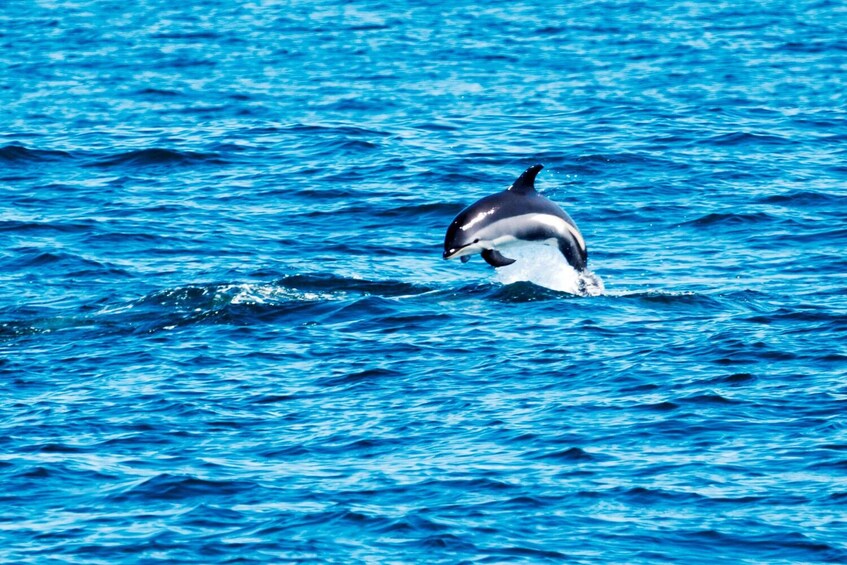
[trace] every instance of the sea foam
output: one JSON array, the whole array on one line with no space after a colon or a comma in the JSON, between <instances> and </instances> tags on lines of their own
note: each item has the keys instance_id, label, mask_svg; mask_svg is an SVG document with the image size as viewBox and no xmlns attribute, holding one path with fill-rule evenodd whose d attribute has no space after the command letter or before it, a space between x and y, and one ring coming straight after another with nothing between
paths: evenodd
<instances>
[{"instance_id":1,"label":"sea foam","mask_svg":"<svg viewBox=\"0 0 847 565\"><path fill-rule=\"evenodd\" d=\"M604 292L604 283L597 275L590 271L578 272L570 265L556 248L540 244L518 244L508 248L504 253L507 257L515 259L515 263L497 269L494 276L497 281L503 284L509 284L525 281L553 290L584 296L597 296Z\"/></svg>"}]
</instances>

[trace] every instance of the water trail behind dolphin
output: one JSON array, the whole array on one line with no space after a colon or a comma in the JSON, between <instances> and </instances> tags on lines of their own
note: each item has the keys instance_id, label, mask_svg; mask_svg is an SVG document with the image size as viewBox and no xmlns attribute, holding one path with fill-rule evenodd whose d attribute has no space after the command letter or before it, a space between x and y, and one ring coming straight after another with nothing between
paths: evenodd
<instances>
[{"instance_id":1,"label":"water trail behind dolphin","mask_svg":"<svg viewBox=\"0 0 847 565\"><path fill-rule=\"evenodd\" d=\"M527 281L549 289L584 296L597 296L604 292L604 283L597 275L590 271L578 272L571 266L567 262L561 253L555 248L540 244L518 244L510 247L504 251L505 255L516 260L514 264L496 269L494 279L503 284L511 284L516 282Z\"/></svg>"}]
</instances>

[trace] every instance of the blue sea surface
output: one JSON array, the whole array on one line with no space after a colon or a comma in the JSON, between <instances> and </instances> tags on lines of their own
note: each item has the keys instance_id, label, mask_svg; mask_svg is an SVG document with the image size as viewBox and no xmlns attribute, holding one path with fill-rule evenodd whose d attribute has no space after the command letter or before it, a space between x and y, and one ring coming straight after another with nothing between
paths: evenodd
<instances>
[{"instance_id":1,"label":"blue sea surface","mask_svg":"<svg viewBox=\"0 0 847 565\"><path fill-rule=\"evenodd\" d=\"M741 563L847 563L847 3L838 0L754 1L395 2L7 0L0 9L0 563ZM467 264L441 260L443 236L452 218L473 201L503 189L535 162L545 164L535 186L574 217L588 243L590 271L602 282L590 293L573 286L575 273L533 252L498 272L476 257Z\"/></svg>"}]
</instances>

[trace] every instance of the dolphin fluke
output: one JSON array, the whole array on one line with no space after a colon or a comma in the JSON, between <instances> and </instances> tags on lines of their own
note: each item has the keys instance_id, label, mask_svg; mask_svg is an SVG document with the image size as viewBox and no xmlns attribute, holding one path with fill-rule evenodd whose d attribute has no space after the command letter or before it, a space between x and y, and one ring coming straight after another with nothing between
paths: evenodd
<instances>
[{"instance_id":1,"label":"dolphin fluke","mask_svg":"<svg viewBox=\"0 0 847 565\"><path fill-rule=\"evenodd\" d=\"M481 256L488 264L494 267L501 267L513 264L516 260L508 258L503 255L498 251L493 249L487 249L481 252Z\"/></svg>"},{"instance_id":2,"label":"dolphin fluke","mask_svg":"<svg viewBox=\"0 0 847 565\"><path fill-rule=\"evenodd\" d=\"M543 169L543 165L539 164L535 164L527 169L512 185L509 189L510 191L518 194L527 195L535 193L534 181L539 172Z\"/></svg>"}]
</instances>

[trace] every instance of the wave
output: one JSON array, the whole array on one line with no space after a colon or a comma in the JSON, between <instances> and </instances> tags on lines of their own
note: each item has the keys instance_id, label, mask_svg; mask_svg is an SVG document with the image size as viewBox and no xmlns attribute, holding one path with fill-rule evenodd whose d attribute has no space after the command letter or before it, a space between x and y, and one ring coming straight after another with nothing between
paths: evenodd
<instances>
[{"instance_id":1,"label":"wave","mask_svg":"<svg viewBox=\"0 0 847 565\"><path fill-rule=\"evenodd\" d=\"M173 97L178 96L182 96L182 93L176 91L163 89L149 88L139 89L135 94L142 95Z\"/></svg>"},{"instance_id":2,"label":"wave","mask_svg":"<svg viewBox=\"0 0 847 565\"><path fill-rule=\"evenodd\" d=\"M198 164L202 163L215 164L226 164L226 160L216 153L203 153L155 147L144 149L127 151L99 157L95 155L92 160L82 165L89 167L110 167L130 165L140 166L151 165ZM0 163L4 162L16 164L39 163L75 160L79 156L65 151L32 149L19 145L12 144L0 148Z\"/></svg>"},{"instance_id":3,"label":"wave","mask_svg":"<svg viewBox=\"0 0 847 565\"><path fill-rule=\"evenodd\" d=\"M320 292L300 291L275 283L222 283L224 284L192 285L154 292L123 306L103 310L93 317L102 324L133 333L154 333L197 324L223 324L246 325L271 322L280 318L303 315L309 312L311 318L318 314L330 311L335 303L346 299L344 292Z\"/></svg>"},{"instance_id":4,"label":"wave","mask_svg":"<svg viewBox=\"0 0 847 565\"><path fill-rule=\"evenodd\" d=\"M457 131L461 130L461 125L450 123L443 120L439 120L437 121L422 122L410 125L411 129L417 129L434 132L453 131Z\"/></svg>"},{"instance_id":5,"label":"wave","mask_svg":"<svg viewBox=\"0 0 847 565\"><path fill-rule=\"evenodd\" d=\"M257 484L251 481L241 480L211 480L203 479L189 475L175 475L164 473L142 481L120 492L106 497L110 502L117 503L138 501L147 502L156 500L175 501L198 498L207 499L211 497L224 497L256 489Z\"/></svg>"},{"instance_id":6,"label":"wave","mask_svg":"<svg viewBox=\"0 0 847 565\"><path fill-rule=\"evenodd\" d=\"M93 221L70 222L50 221L5 220L0 220L0 232L34 233L45 232L74 233L87 233L92 229Z\"/></svg>"},{"instance_id":7,"label":"wave","mask_svg":"<svg viewBox=\"0 0 847 565\"><path fill-rule=\"evenodd\" d=\"M458 214L464 207L464 205L439 202L430 202L419 204L408 204L381 210L376 210L370 213L374 216L390 218L396 217L413 218L417 218L430 215L441 218Z\"/></svg>"},{"instance_id":8,"label":"wave","mask_svg":"<svg viewBox=\"0 0 847 565\"><path fill-rule=\"evenodd\" d=\"M322 125L297 123L281 128L255 128L249 131L252 133L276 133L280 131L285 131L309 133L317 133L324 134L328 136L334 136L338 135L350 137L365 137L370 136L387 137L391 133L374 129L370 129L349 125Z\"/></svg>"},{"instance_id":9,"label":"wave","mask_svg":"<svg viewBox=\"0 0 847 565\"><path fill-rule=\"evenodd\" d=\"M156 147L119 153L99 159L88 165L95 167L139 166L160 165L201 164L201 163L222 164L227 163L216 153L197 153Z\"/></svg>"},{"instance_id":10,"label":"wave","mask_svg":"<svg viewBox=\"0 0 847 565\"><path fill-rule=\"evenodd\" d=\"M47 150L29 149L21 145L12 144L0 148L0 162L13 163L29 163L59 161L70 159L73 157L70 153L54 150Z\"/></svg>"},{"instance_id":11,"label":"wave","mask_svg":"<svg viewBox=\"0 0 847 565\"><path fill-rule=\"evenodd\" d=\"M165 32L152 33L150 36L151 39L208 39L215 40L221 37L218 33L209 31L198 31L196 32L171 33Z\"/></svg>"},{"instance_id":12,"label":"wave","mask_svg":"<svg viewBox=\"0 0 847 565\"><path fill-rule=\"evenodd\" d=\"M16 144L0 147L0 163L23 165L30 164L69 161L79 161L83 167L108 168L122 166L181 165L208 164L228 164L227 160L218 153L204 153L157 147L126 151L104 155L83 152L74 154L66 151L32 149Z\"/></svg>"},{"instance_id":13,"label":"wave","mask_svg":"<svg viewBox=\"0 0 847 565\"><path fill-rule=\"evenodd\" d=\"M92 274L117 272L125 273L126 271L108 263L99 261L85 256L56 250L52 251L45 251L35 248L16 248L17 253L14 259L3 264L4 267L18 270L29 269L35 267L44 268L61 267L61 272L67 276L82 274ZM41 225L33 229L42 229Z\"/></svg>"},{"instance_id":14,"label":"wave","mask_svg":"<svg viewBox=\"0 0 847 565\"><path fill-rule=\"evenodd\" d=\"M570 292L548 288L533 282L520 280L516 282L491 284L485 287L485 298L499 302L510 303L520 303L575 298L575 294ZM462 295L473 295L472 292L465 291Z\"/></svg>"},{"instance_id":15,"label":"wave","mask_svg":"<svg viewBox=\"0 0 847 565\"><path fill-rule=\"evenodd\" d=\"M547 261L536 258L525 261L518 271L496 272L492 281L458 287L422 285L396 280L372 280L318 273L289 275L273 281L194 284L159 290L133 300L115 303L103 297L94 304L77 305L71 313L48 308L8 313L0 323L0 338L10 339L75 329L102 335L150 334L198 325L219 325L251 326L273 323L283 320L287 323L309 323L324 319L347 323L354 322L363 329L419 329L433 323L443 323L446 314L404 315L398 311L397 301L422 298L431 301L484 300L514 303L565 299L600 294L603 282L593 273L578 274L559 257L564 264L551 271ZM72 263L75 269L117 274L125 276L127 272L80 257L49 253L33 253L26 258L27 266Z\"/></svg>"},{"instance_id":16,"label":"wave","mask_svg":"<svg viewBox=\"0 0 847 565\"><path fill-rule=\"evenodd\" d=\"M792 206L813 207L824 206L845 205L845 196L841 195L829 194L811 191L795 191L785 194L773 195L761 198L758 202L764 204L771 204L787 206Z\"/></svg>"},{"instance_id":17,"label":"wave","mask_svg":"<svg viewBox=\"0 0 847 565\"><path fill-rule=\"evenodd\" d=\"M277 283L286 288L304 291L325 291L352 292L370 294L388 297L395 297L422 294L434 291L433 287L392 280L374 280L360 279L327 274L299 274L286 276Z\"/></svg>"},{"instance_id":18,"label":"wave","mask_svg":"<svg viewBox=\"0 0 847 565\"><path fill-rule=\"evenodd\" d=\"M847 320L842 312L825 310L807 306L801 306L792 309L782 308L772 312L758 314L745 319L749 322L766 325L782 324L798 328L790 331L792 333L803 333L807 331L810 324L815 324L819 332L830 331L847 331Z\"/></svg>"},{"instance_id":19,"label":"wave","mask_svg":"<svg viewBox=\"0 0 847 565\"><path fill-rule=\"evenodd\" d=\"M198 284L160 290L131 301L115 304L84 305L78 309L82 314L56 315L56 311L45 309L20 312L0 323L0 337L9 339L70 329L84 329L99 334L149 334L200 324L253 325L300 318L304 323L332 314L340 318L390 320L395 311L379 301L402 299L433 292L433 288L396 281L373 281L327 275L294 275L270 282ZM65 257L41 253L30 258L30 262L49 263L67 260ZM396 325L416 324L415 320L393 320ZM102 269L108 267L91 261L90 267Z\"/></svg>"},{"instance_id":20,"label":"wave","mask_svg":"<svg viewBox=\"0 0 847 565\"><path fill-rule=\"evenodd\" d=\"M694 220L692 220L678 225L683 226L701 226L724 225L744 225L754 223L773 221L774 217L769 214L762 212L756 213L711 213Z\"/></svg>"},{"instance_id":21,"label":"wave","mask_svg":"<svg viewBox=\"0 0 847 565\"><path fill-rule=\"evenodd\" d=\"M359 139L339 139L325 142L323 145L323 149L341 152L357 152L374 150L380 147L377 143Z\"/></svg>"},{"instance_id":22,"label":"wave","mask_svg":"<svg viewBox=\"0 0 847 565\"><path fill-rule=\"evenodd\" d=\"M513 265L496 270L489 279L471 284L416 284L394 279L376 280L341 276L325 273L291 274L278 279L254 282L218 282L186 285L158 290L129 301L115 301L103 296L95 302L75 306L71 313L65 308L38 308L0 313L0 338L10 339L75 329L95 335L127 335L152 334L201 325L220 325L254 327L270 324L294 325L320 323L341 324L364 331L417 331L445 323L451 315L440 310L451 302L488 301L513 304L567 300L603 295L613 299L634 299L653 309L683 309L690 317L725 306L725 302L750 302L746 294L714 297L691 292L623 291L606 292L602 281L594 272L578 273L569 266L555 249L536 245L523 250L517 247L508 252L519 260ZM31 261L53 263L70 259L52 254L33 254ZM411 314L401 305L411 299L426 307L426 313ZM77 267L102 272L111 266L84 261ZM819 321L838 327L841 322L827 318ZM254 276L268 277L270 273L257 272ZM755 308L744 306L745 311L757 312ZM768 321L780 321L770 314ZM113 271L123 276L129 273Z\"/></svg>"},{"instance_id":23,"label":"wave","mask_svg":"<svg viewBox=\"0 0 847 565\"><path fill-rule=\"evenodd\" d=\"M588 452L578 447L570 447L563 450L552 452L545 452L534 456L533 458L539 460L549 460L565 462L578 462L582 463L589 462L604 461L610 459L606 456L600 456Z\"/></svg>"},{"instance_id":24,"label":"wave","mask_svg":"<svg viewBox=\"0 0 847 565\"><path fill-rule=\"evenodd\" d=\"M709 296L688 291L665 291L647 290L644 291L608 293L608 295L623 298L636 299L654 305L683 305L689 308L698 307L705 309L712 309L720 306L720 302L714 298Z\"/></svg>"},{"instance_id":25,"label":"wave","mask_svg":"<svg viewBox=\"0 0 847 565\"><path fill-rule=\"evenodd\" d=\"M713 136L697 142L699 144L722 146L755 145L788 145L797 143L790 139L776 135L745 132L731 132Z\"/></svg>"}]
</instances>

